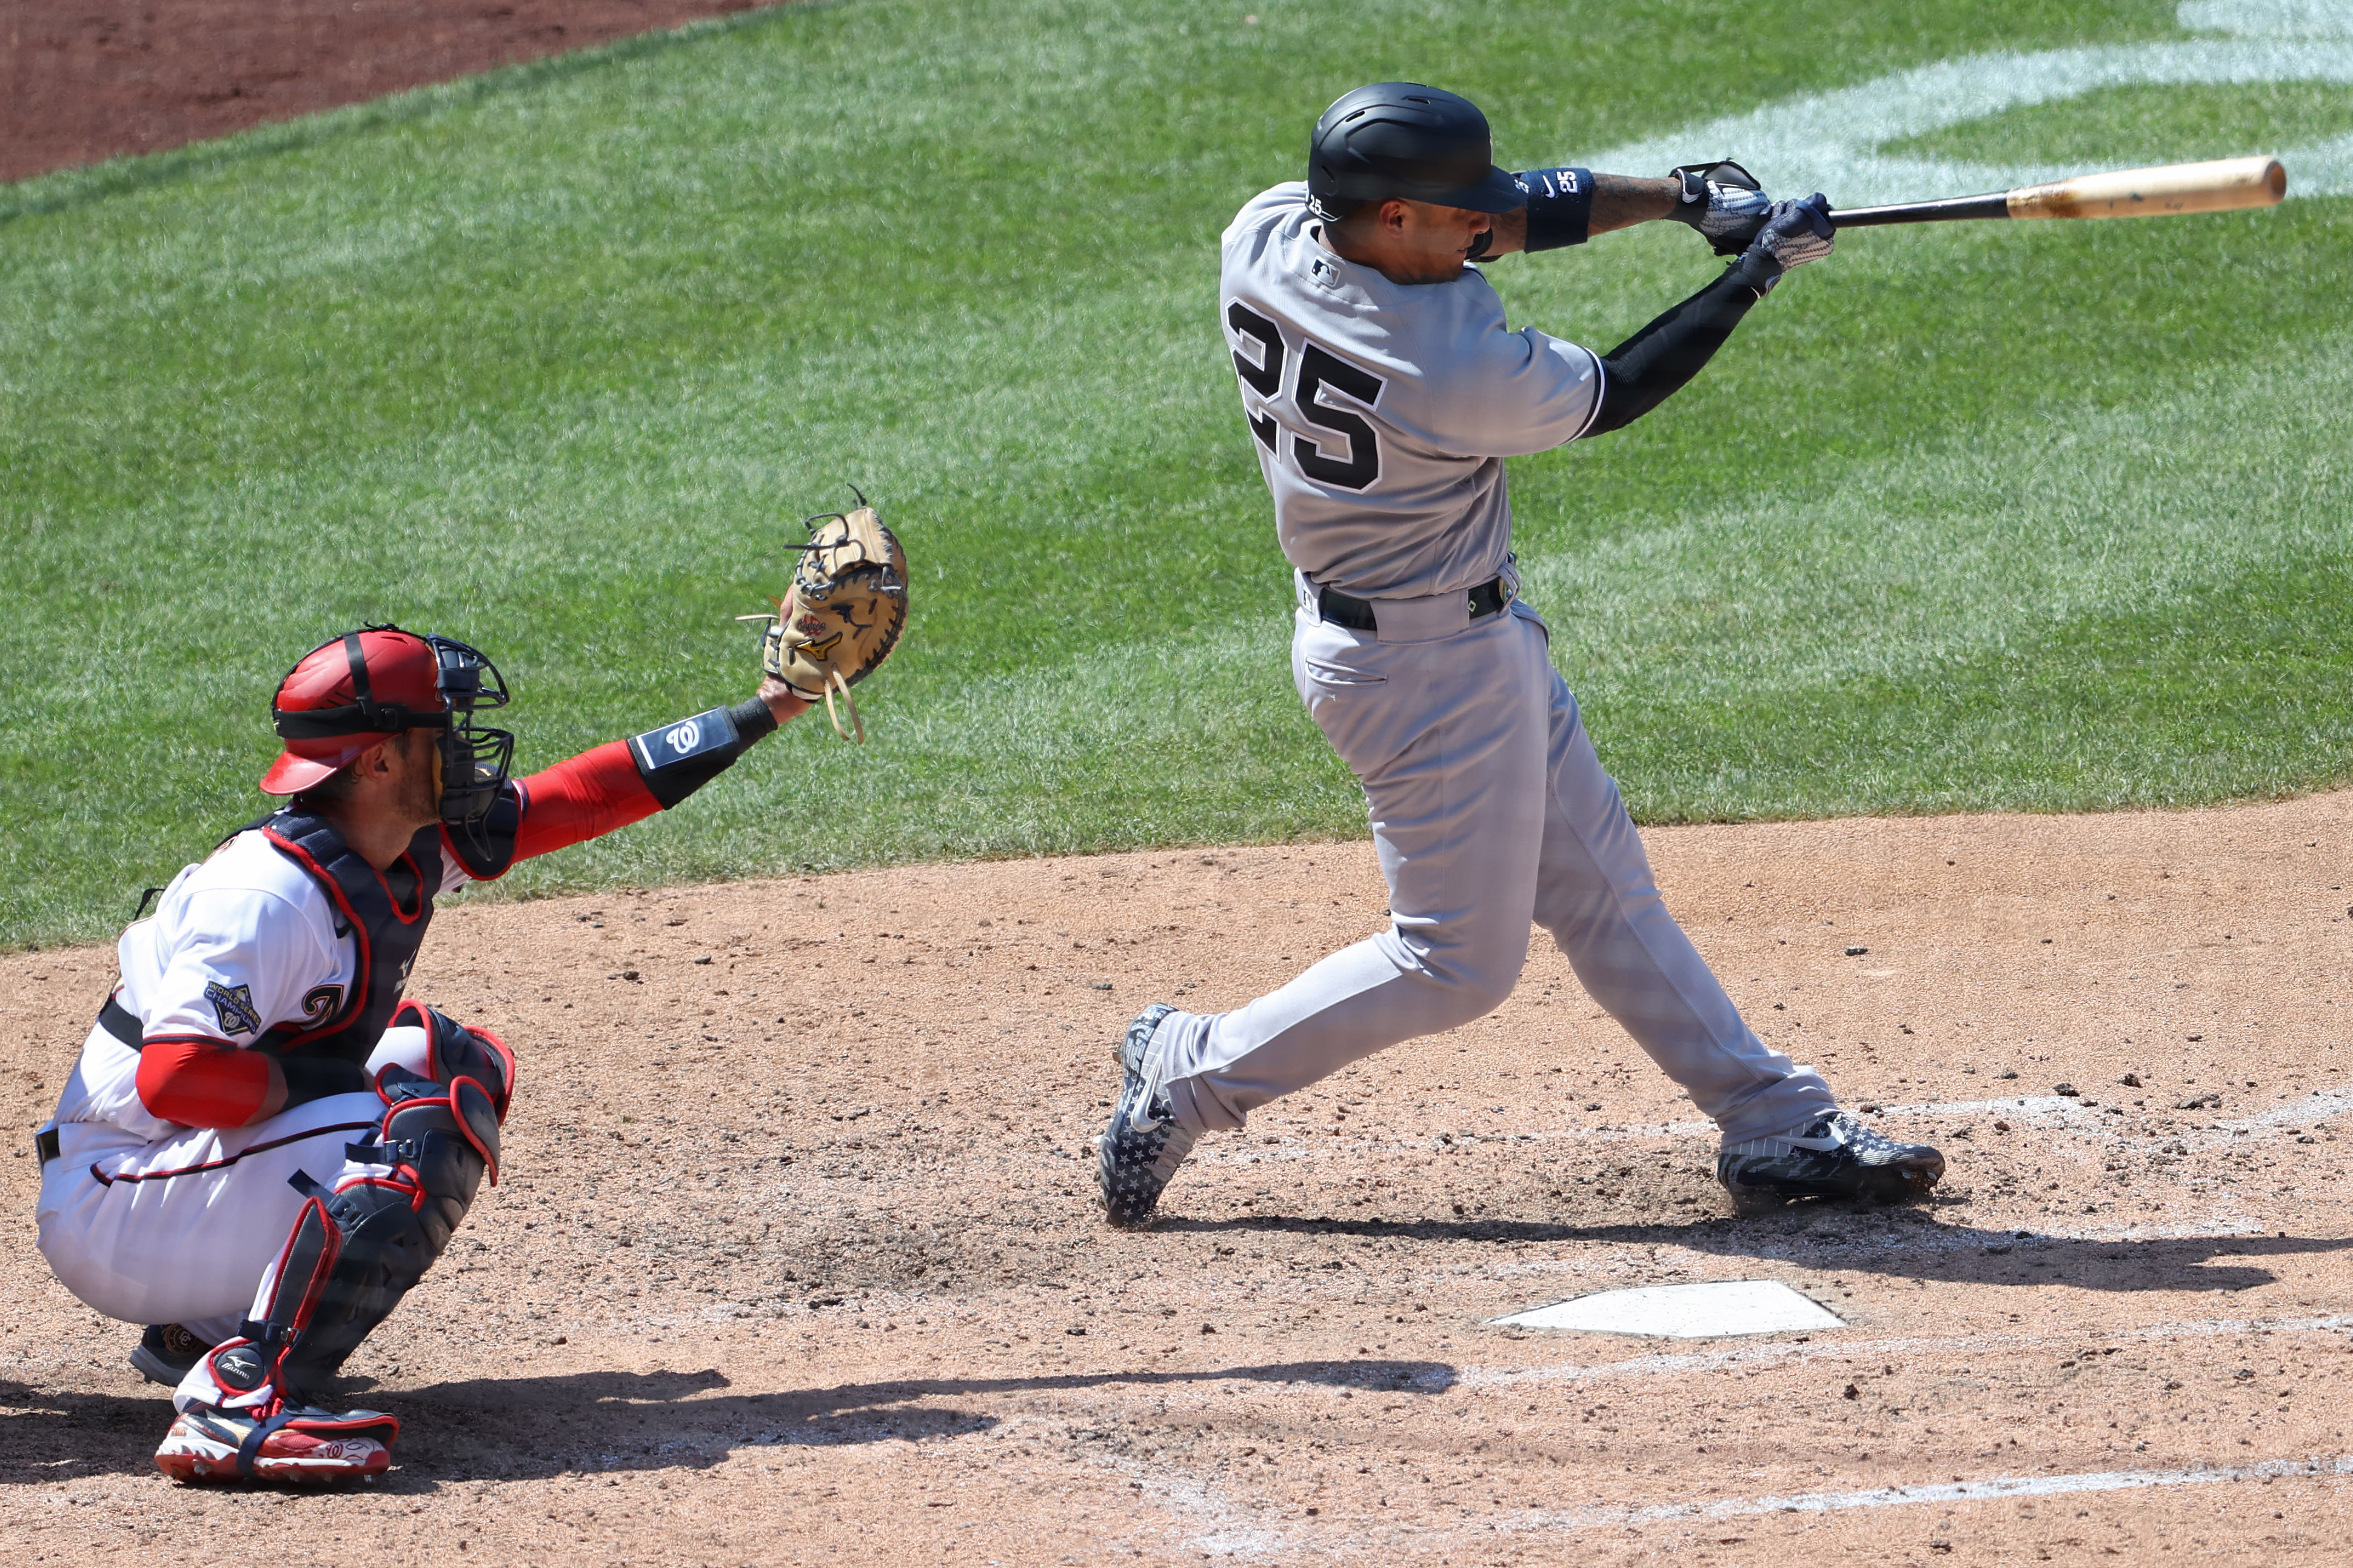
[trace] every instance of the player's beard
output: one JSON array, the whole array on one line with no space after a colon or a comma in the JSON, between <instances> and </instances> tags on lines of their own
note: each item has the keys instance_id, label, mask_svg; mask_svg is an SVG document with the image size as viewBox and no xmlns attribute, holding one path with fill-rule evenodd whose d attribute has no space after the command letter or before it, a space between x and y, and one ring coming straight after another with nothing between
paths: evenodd
<instances>
[{"instance_id":1,"label":"player's beard","mask_svg":"<svg viewBox=\"0 0 2353 1568\"><path fill-rule=\"evenodd\" d=\"M431 731L411 729L403 736L408 766L398 802L404 816L414 826L426 826L439 819L441 759L438 742Z\"/></svg>"}]
</instances>

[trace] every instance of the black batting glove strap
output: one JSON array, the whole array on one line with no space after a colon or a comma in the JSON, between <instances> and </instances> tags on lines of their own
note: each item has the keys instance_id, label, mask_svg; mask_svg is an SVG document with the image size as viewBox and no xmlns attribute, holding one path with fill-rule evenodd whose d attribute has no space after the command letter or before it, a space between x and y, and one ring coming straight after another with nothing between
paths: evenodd
<instances>
[{"instance_id":1,"label":"black batting glove strap","mask_svg":"<svg viewBox=\"0 0 2353 1568\"><path fill-rule=\"evenodd\" d=\"M729 708L716 709L630 738L628 744L640 777L663 809L671 808L733 763L749 747L778 726L765 700L754 698Z\"/></svg>"},{"instance_id":2,"label":"black batting glove strap","mask_svg":"<svg viewBox=\"0 0 2353 1568\"><path fill-rule=\"evenodd\" d=\"M1623 427L1658 405L1696 375L1778 277L1780 268L1769 255L1752 250L1707 287L1662 314L1603 358L1604 382L1602 397L1588 436Z\"/></svg>"},{"instance_id":3,"label":"black batting glove strap","mask_svg":"<svg viewBox=\"0 0 2353 1568\"><path fill-rule=\"evenodd\" d=\"M1584 244L1588 238L1594 181L1589 170L1578 167L1562 167L1525 172L1515 176L1529 193L1525 250L1532 253Z\"/></svg>"}]
</instances>

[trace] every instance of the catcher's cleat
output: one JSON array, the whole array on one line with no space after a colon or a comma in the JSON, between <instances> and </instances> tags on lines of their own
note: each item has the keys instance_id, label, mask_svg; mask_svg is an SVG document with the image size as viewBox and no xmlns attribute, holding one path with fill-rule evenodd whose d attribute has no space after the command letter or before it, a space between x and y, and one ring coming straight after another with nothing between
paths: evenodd
<instances>
[{"instance_id":1,"label":"catcher's cleat","mask_svg":"<svg viewBox=\"0 0 2353 1568\"><path fill-rule=\"evenodd\" d=\"M339 1413L305 1405L273 1404L256 1411L195 1405L177 1415L154 1458L160 1470L177 1480L249 1479L322 1483L380 1475L390 1468L389 1442L397 1435L397 1419L377 1412L360 1410Z\"/></svg>"},{"instance_id":2,"label":"catcher's cleat","mask_svg":"<svg viewBox=\"0 0 2353 1568\"><path fill-rule=\"evenodd\" d=\"M175 1387L212 1345L179 1324L148 1326L130 1357L131 1365L151 1382Z\"/></svg>"},{"instance_id":3,"label":"catcher's cleat","mask_svg":"<svg viewBox=\"0 0 2353 1568\"><path fill-rule=\"evenodd\" d=\"M1153 1089L1145 1076L1145 1057L1159 1023L1176 1009L1166 1004L1153 1004L1131 1021L1115 1053L1124 1074L1122 1090L1098 1147L1100 1188L1106 1215L1114 1226L1134 1227L1149 1224L1162 1192L1193 1146L1197 1135L1174 1121L1166 1095Z\"/></svg>"},{"instance_id":4,"label":"catcher's cleat","mask_svg":"<svg viewBox=\"0 0 2353 1568\"><path fill-rule=\"evenodd\" d=\"M1898 1143L1843 1111L1824 1115L1789 1132L1729 1144L1719 1152L1716 1175L1732 1197L1737 1214L1767 1212L1795 1198L1821 1197L1895 1203L1919 1202L1926 1197L1944 1172L1943 1156L1926 1145Z\"/></svg>"}]
</instances>

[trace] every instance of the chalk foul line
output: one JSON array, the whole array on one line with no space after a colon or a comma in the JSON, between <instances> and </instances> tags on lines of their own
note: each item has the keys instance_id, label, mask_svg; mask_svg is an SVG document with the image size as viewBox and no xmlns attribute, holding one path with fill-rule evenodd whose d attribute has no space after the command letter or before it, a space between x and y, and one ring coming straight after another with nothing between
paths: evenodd
<instances>
[{"instance_id":1,"label":"chalk foul line","mask_svg":"<svg viewBox=\"0 0 2353 1568\"><path fill-rule=\"evenodd\" d=\"M2338 1478L2353 1474L2353 1455L2271 1461L2239 1467L2197 1467L2162 1470L2103 1471L2038 1477L2011 1476L1938 1484L1672 1504L1599 1506L1558 1512L1532 1512L1516 1521L1489 1520L1497 1529L1530 1531L1620 1528L1647 1524L1763 1516L1780 1512L1815 1513L1931 1503L1985 1500L2295 1478Z\"/></svg>"}]
</instances>

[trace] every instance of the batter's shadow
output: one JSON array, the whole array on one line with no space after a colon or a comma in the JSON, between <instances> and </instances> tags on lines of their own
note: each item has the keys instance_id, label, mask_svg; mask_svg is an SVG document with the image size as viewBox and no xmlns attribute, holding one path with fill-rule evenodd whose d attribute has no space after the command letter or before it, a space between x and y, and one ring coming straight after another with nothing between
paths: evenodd
<instances>
[{"instance_id":1,"label":"batter's shadow","mask_svg":"<svg viewBox=\"0 0 2353 1568\"><path fill-rule=\"evenodd\" d=\"M1153 1228L1162 1232L1341 1237L1426 1241L1673 1246L1710 1253L1930 1282L2030 1287L2061 1283L2080 1289L2120 1292L2159 1290L2235 1291L2277 1282L2279 1275L2255 1263L2213 1266L2220 1258L2273 1258L2328 1254L2353 1249L2353 1238L2302 1237L2286 1235L2093 1239L2045 1236L2032 1231L1994 1230L1936 1217L1933 1210L1816 1202L1796 1205L1778 1214L1746 1219L1715 1217L1675 1223L1584 1225L1497 1219L1357 1220L1268 1215L1205 1221L1166 1215Z\"/></svg>"},{"instance_id":2,"label":"batter's shadow","mask_svg":"<svg viewBox=\"0 0 2353 1568\"><path fill-rule=\"evenodd\" d=\"M989 1431L1001 1424L997 1414L930 1401L978 1401L999 1395L1247 1381L1426 1397L1454 1386L1456 1368L1436 1361L1368 1360L1282 1363L1202 1369L1047 1373L997 1378L914 1378L760 1394L733 1394L729 1377L713 1368L693 1373L590 1372L539 1377L466 1379L374 1396L372 1403L404 1417L396 1470L376 1489L426 1492L462 1481L711 1468L763 1447L824 1447L948 1438Z\"/></svg>"}]
</instances>

